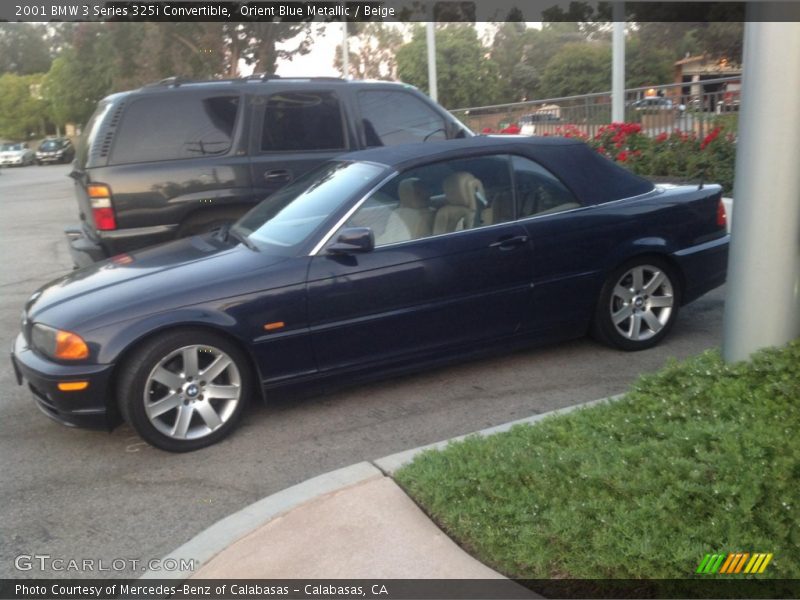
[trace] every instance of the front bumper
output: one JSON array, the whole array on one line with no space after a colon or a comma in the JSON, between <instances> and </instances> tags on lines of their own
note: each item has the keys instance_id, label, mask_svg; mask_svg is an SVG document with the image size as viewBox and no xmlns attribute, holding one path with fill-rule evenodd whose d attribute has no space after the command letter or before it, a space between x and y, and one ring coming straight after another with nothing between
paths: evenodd
<instances>
[{"instance_id":1,"label":"front bumper","mask_svg":"<svg viewBox=\"0 0 800 600\"><path fill-rule=\"evenodd\" d=\"M23 157L16 157L14 158L0 158L0 165L6 166L21 165L23 164Z\"/></svg>"},{"instance_id":2,"label":"front bumper","mask_svg":"<svg viewBox=\"0 0 800 600\"><path fill-rule=\"evenodd\" d=\"M11 355L12 365L19 385L26 380L38 407L44 414L60 423L71 426L104 429L110 429L112 425L109 418L107 408L107 399L111 397L110 383L113 365L61 365L43 358L29 348L21 332L15 340ZM58 389L58 382L88 381L89 385L85 390L64 392Z\"/></svg>"},{"instance_id":3,"label":"front bumper","mask_svg":"<svg viewBox=\"0 0 800 600\"><path fill-rule=\"evenodd\" d=\"M52 154L37 154L36 157L37 161L41 163L46 163L51 162L58 163L63 162L64 158L63 154L58 155Z\"/></svg>"}]
</instances>

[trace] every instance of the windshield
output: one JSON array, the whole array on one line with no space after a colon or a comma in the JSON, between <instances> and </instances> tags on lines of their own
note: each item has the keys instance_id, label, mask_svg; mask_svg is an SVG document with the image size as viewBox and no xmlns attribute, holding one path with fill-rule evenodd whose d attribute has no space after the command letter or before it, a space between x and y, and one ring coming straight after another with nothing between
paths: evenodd
<instances>
[{"instance_id":1,"label":"windshield","mask_svg":"<svg viewBox=\"0 0 800 600\"><path fill-rule=\"evenodd\" d=\"M56 150L62 147L62 142L58 140L49 140L42 143L40 149L45 150Z\"/></svg>"},{"instance_id":2,"label":"windshield","mask_svg":"<svg viewBox=\"0 0 800 600\"><path fill-rule=\"evenodd\" d=\"M15 144L9 143L7 143L0 146L0 151L19 151L23 149L23 144L19 143Z\"/></svg>"},{"instance_id":3,"label":"windshield","mask_svg":"<svg viewBox=\"0 0 800 600\"><path fill-rule=\"evenodd\" d=\"M240 219L233 227L260 248L286 249L295 247L307 240L330 216L336 212L351 198L384 172L385 168L375 164L339 161L326 163L306 174L291 184L267 198Z\"/></svg>"}]
</instances>

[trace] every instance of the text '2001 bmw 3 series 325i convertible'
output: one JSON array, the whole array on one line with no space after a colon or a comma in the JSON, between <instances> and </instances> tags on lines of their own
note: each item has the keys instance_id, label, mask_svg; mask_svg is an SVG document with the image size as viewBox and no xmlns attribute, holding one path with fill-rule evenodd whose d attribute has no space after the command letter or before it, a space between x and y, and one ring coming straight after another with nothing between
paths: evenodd
<instances>
[{"instance_id":1,"label":"text '2001 bmw 3 series 325i convertible'","mask_svg":"<svg viewBox=\"0 0 800 600\"><path fill-rule=\"evenodd\" d=\"M589 332L610 345L629 351L650 348L668 334L681 306L725 282L728 244L720 187L713 185L661 189L603 158L582 143L564 138L476 138L358 151L322 165L266 199L229 228L113 258L66 275L39 289L27 302L12 358L20 384L26 379L41 411L64 424L113 426L124 418L149 443L169 451L190 451L217 442L233 429L247 402L267 398L278 387L337 377L353 381L385 371L436 364L439 360L534 342L549 342L582 336Z\"/></svg>"}]
</instances>

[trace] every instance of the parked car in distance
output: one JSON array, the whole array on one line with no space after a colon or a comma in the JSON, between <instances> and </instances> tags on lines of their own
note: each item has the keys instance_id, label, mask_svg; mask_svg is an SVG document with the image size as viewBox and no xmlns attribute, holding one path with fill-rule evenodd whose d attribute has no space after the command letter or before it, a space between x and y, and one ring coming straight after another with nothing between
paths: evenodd
<instances>
[{"instance_id":1,"label":"parked car in distance","mask_svg":"<svg viewBox=\"0 0 800 600\"><path fill-rule=\"evenodd\" d=\"M19 383L26 379L41 410L56 420L75 425L114 425L121 414L148 443L169 451L188 451L208 445L229 434L247 402L269 398L278 388L338 378L350 382L499 349L579 337L591 331L604 342L624 350L643 350L661 341L673 325L680 307L725 282L728 243L719 185L659 189L573 139L496 136L373 149L352 153L321 165L254 207L232 227L117 257L68 274L38 289L26 304L12 359Z\"/></svg>"},{"instance_id":2,"label":"parked car in distance","mask_svg":"<svg viewBox=\"0 0 800 600\"><path fill-rule=\"evenodd\" d=\"M551 105L544 105L532 113L523 116L519 118L520 134L534 136L537 132L536 124L541 123L552 123L560 121L561 107L552 103Z\"/></svg>"},{"instance_id":3,"label":"parked car in distance","mask_svg":"<svg viewBox=\"0 0 800 600\"><path fill-rule=\"evenodd\" d=\"M340 154L362 148L463 137L473 134L449 113L410 85L385 82L346 81L334 78L283 79L272 76L221 81L188 82L173 78L133 91L114 94L101 101L86 127L73 172L80 222L66 231L74 264L80 267L116 254L231 224L259 201L308 170Z\"/></svg>"},{"instance_id":4,"label":"parked car in distance","mask_svg":"<svg viewBox=\"0 0 800 600\"><path fill-rule=\"evenodd\" d=\"M46 138L40 145L35 154L37 164L54 163L69 163L74 159L75 153L74 147L68 138Z\"/></svg>"},{"instance_id":5,"label":"parked car in distance","mask_svg":"<svg viewBox=\"0 0 800 600\"><path fill-rule=\"evenodd\" d=\"M658 97L647 97L631 103L636 111L653 111L672 110L675 108L672 100L668 98Z\"/></svg>"},{"instance_id":6,"label":"parked car in distance","mask_svg":"<svg viewBox=\"0 0 800 600\"><path fill-rule=\"evenodd\" d=\"M35 160L34 151L30 149L26 142L21 142L17 143L8 143L0 144L0 166L27 166L33 164Z\"/></svg>"}]
</instances>

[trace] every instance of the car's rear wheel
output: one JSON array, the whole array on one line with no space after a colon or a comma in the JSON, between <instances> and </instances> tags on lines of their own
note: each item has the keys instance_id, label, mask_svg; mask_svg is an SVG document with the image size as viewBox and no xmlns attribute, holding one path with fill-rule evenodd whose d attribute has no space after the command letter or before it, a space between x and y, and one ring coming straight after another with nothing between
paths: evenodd
<instances>
[{"instance_id":1,"label":"car's rear wheel","mask_svg":"<svg viewBox=\"0 0 800 600\"><path fill-rule=\"evenodd\" d=\"M595 315L593 331L597 338L611 345L627 351L643 350L655 346L666 336L676 320L680 304L681 293L679 280L673 268L662 259L655 257L645 257L632 260L613 271L603 286Z\"/></svg>"},{"instance_id":2,"label":"car's rear wheel","mask_svg":"<svg viewBox=\"0 0 800 600\"><path fill-rule=\"evenodd\" d=\"M121 411L125 419L146 442L173 453L195 450L215 443L230 433L235 426L253 389L252 374L246 357L238 347L223 336L203 330L187 329L158 336L138 349L124 365L118 388L118 397Z\"/></svg>"}]
</instances>

